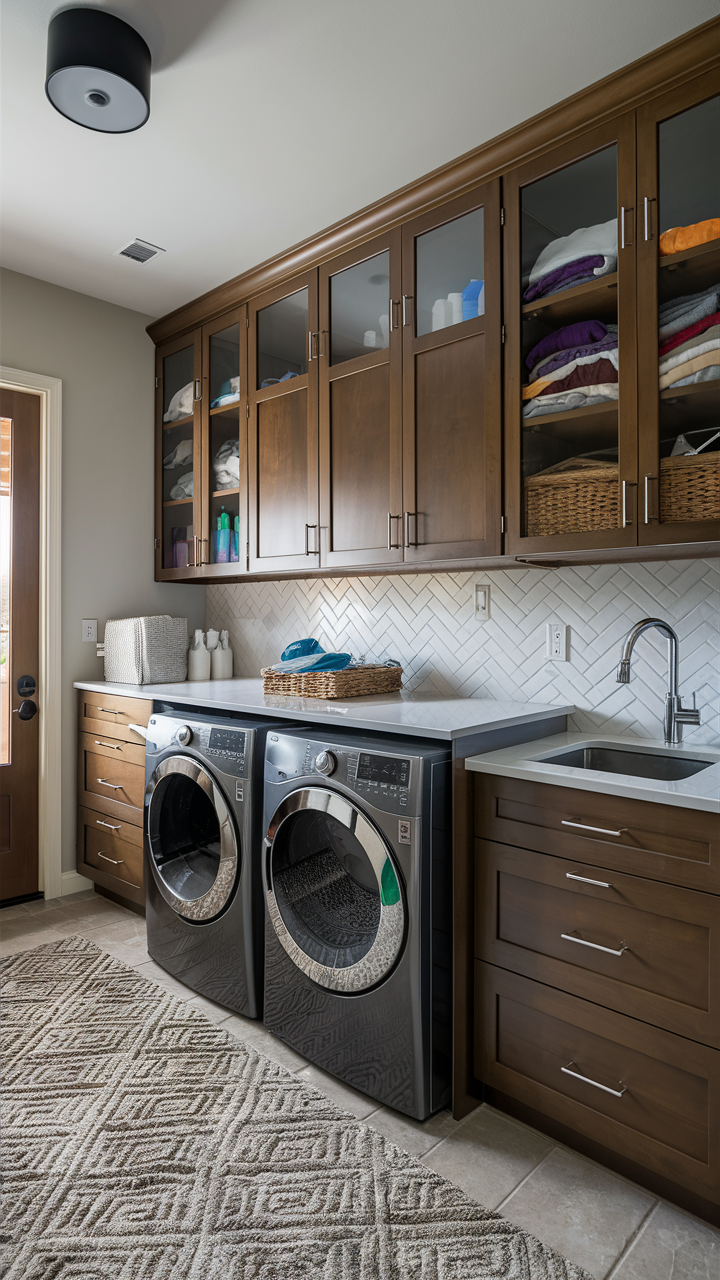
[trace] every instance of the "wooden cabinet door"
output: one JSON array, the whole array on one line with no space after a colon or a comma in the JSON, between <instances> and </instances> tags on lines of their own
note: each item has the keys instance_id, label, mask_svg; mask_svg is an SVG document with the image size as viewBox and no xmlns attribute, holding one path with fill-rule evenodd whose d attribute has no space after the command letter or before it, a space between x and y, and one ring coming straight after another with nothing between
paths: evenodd
<instances>
[{"instance_id":1,"label":"wooden cabinet door","mask_svg":"<svg viewBox=\"0 0 720 1280\"><path fill-rule=\"evenodd\" d=\"M202 404L202 535L201 576L215 581L235 577L247 569L248 514L247 397L247 306L242 306L202 328L203 389ZM225 516L230 527L218 529L218 521L223 525Z\"/></svg>"},{"instance_id":2,"label":"wooden cabinet door","mask_svg":"<svg viewBox=\"0 0 720 1280\"><path fill-rule=\"evenodd\" d=\"M504 178L505 400L505 472L507 535L505 550L512 553L632 546L637 543L636 280L635 115L629 113L514 170Z\"/></svg>"},{"instance_id":3,"label":"wooden cabinet door","mask_svg":"<svg viewBox=\"0 0 720 1280\"><path fill-rule=\"evenodd\" d=\"M382 565L402 562L402 339L400 323L401 271L401 235L398 229L320 267L319 409L321 562L323 566Z\"/></svg>"},{"instance_id":4,"label":"wooden cabinet door","mask_svg":"<svg viewBox=\"0 0 720 1280\"><path fill-rule=\"evenodd\" d=\"M156 461L155 580L195 580L200 576L202 507L202 348L200 329L156 348Z\"/></svg>"},{"instance_id":5,"label":"wooden cabinet door","mask_svg":"<svg viewBox=\"0 0 720 1280\"><path fill-rule=\"evenodd\" d=\"M251 573L319 567L318 467L318 363L317 270L312 270L250 302L248 309L248 453L249 475L249 568Z\"/></svg>"},{"instance_id":6,"label":"wooden cabinet door","mask_svg":"<svg viewBox=\"0 0 720 1280\"><path fill-rule=\"evenodd\" d=\"M408 223L403 229L403 534L405 562L416 563L500 554L501 546L501 328L500 254L500 183L496 180Z\"/></svg>"},{"instance_id":7,"label":"wooden cabinet door","mask_svg":"<svg viewBox=\"0 0 720 1280\"><path fill-rule=\"evenodd\" d=\"M720 286L720 238L693 245L692 226L720 216L720 71L714 70L638 109L638 348L640 516L639 535L640 545L720 539L720 439L712 439L720 428L720 301L706 299L711 286ZM668 236L670 228L686 228L685 235ZM674 299L688 299L684 307L671 308ZM697 455L684 451L703 446Z\"/></svg>"}]
</instances>

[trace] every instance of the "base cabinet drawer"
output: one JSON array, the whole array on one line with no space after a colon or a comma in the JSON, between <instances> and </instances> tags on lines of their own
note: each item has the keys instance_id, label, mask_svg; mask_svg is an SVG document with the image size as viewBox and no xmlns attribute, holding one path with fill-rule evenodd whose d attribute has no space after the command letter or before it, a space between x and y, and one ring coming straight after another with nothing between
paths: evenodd
<instances>
[{"instance_id":1,"label":"base cabinet drawer","mask_svg":"<svg viewBox=\"0 0 720 1280\"><path fill-rule=\"evenodd\" d=\"M137 825L142 826L145 782L144 764L132 759L120 758L109 748L95 746L91 735L80 734L78 764L78 784L79 804L83 807L90 807ZM133 746L132 751L140 750Z\"/></svg>"},{"instance_id":2,"label":"base cabinet drawer","mask_svg":"<svg viewBox=\"0 0 720 1280\"><path fill-rule=\"evenodd\" d=\"M699 1194L714 1204L720 1203L719 1130L720 1052L544 985L475 960L475 1074L479 1080L672 1181Z\"/></svg>"},{"instance_id":3,"label":"base cabinet drawer","mask_svg":"<svg viewBox=\"0 0 720 1280\"><path fill-rule=\"evenodd\" d=\"M709 892L720 893L720 824L716 814L617 796L497 776L476 774L474 836L547 854L551 854Z\"/></svg>"},{"instance_id":4,"label":"base cabinet drawer","mask_svg":"<svg viewBox=\"0 0 720 1280\"><path fill-rule=\"evenodd\" d=\"M81 807L78 814L77 867L79 873L124 896L140 902L144 902L143 875L143 831L141 827L114 819L103 813Z\"/></svg>"},{"instance_id":5,"label":"base cabinet drawer","mask_svg":"<svg viewBox=\"0 0 720 1280\"><path fill-rule=\"evenodd\" d=\"M146 727L152 712L152 700L132 698L106 692L97 693L80 690L78 694L79 724L79 732L102 736L111 735L113 741L118 740L144 746L143 738L129 727L132 723Z\"/></svg>"},{"instance_id":6,"label":"base cabinet drawer","mask_svg":"<svg viewBox=\"0 0 720 1280\"><path fill-rule=\"evenodd\" d=\"M475 840L475 957L712 1046L720 1049L720 897L598 867L481 840Z\"/></svg>"}]
</instances>

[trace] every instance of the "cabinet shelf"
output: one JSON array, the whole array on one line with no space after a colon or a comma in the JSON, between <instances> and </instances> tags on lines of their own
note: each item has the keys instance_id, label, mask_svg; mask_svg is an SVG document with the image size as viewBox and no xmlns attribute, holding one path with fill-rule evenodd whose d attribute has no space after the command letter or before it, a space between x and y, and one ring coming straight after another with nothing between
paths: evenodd
<instances>
[{"instance_id":1,"label":"cabinet shelf","mask_svg":"<svg viewBox=\"0 0 720 1280\"><path fill-rule=\"evenodd\" d=\"M240 402L239 396L237 399L224 405L211 408L209 412L211 417L225 414L235 416L239 408Z\"/></svg>"},{"instance_id":2,"label":"cabinet shelf","mask_svg":"<svg viewBox=\"0 0 720 1280\"><path fill-rule=\"evenodd\" d=\"M720 238L659 259L659 290L661 301L699 291L716 283L720 283Z\"/></svg>"},{"instance_id":3,"label":"cabinet shelf","mask_svg":"<svg viewBox=\"0 0 720 1280\"><path fill-rule=\"evenodd\" d=\"M163 501L163 507L166 508L176 507L186 505L192 506L193 502L193 497L185 499Z\"/></svg>"},{"instance_id":4,"label":"cabinet shelf","mask_svg":"<svg viewBox=\"0 0 720 1280\"><path fill-rule=\"evenodd\" d=\"M594 441L599 435L611 445L617 444L618 436L618 405L617 400L559 413L543 415L537 418L523 419L523 426L526 431L564 439L580 444L592 433Z\"/></svg>"},{"instance_id":5,"label":"cabinet shelf","mask_svg":"<svg viewBox=\"0 0 720 1280\"><path fill-rule=\"evenodd\" d=\"M194 414L191 414L175 421L171 423L163 423L163 432L188 425L193 425L194 421Z\"/></svg>"},{"instance_id":6,"label":"cabinet shelf","mask_svg":"<svg viewBox=\"0 0 720 1280\"><path fill-rule=\"evenodd\" d=\"M213 499L218 499L234 495L238 495L240 491L239 487L234 487L230 488L226 488L213 491L211 495Z\"/></svg>"},{"instance_id":7,"label":"cabinet shelf","mask_svg":"<svg viewBox=\"0 0 720 1280\"><path fill-rule=\"evenodd\" d=\"M615 316L617 311L617 272L599 278L524 305L522 309L523 316L536 318L547 324L565 323L575 319L596 318L605 319Z\"/></svg>"},{"instance_id":8,"label":"cabinet shelf","mask_svg":"<svg viewBox=\"0 0 720 1280\"><path fill-rule=\"evenodd\" d=\"M690 428L715 427L720 428L720 378L709 382L693 384L675 389L669 388L660 393L661 417L663 431L675 428L679 431Z\"/></svg>"}]
</instances>

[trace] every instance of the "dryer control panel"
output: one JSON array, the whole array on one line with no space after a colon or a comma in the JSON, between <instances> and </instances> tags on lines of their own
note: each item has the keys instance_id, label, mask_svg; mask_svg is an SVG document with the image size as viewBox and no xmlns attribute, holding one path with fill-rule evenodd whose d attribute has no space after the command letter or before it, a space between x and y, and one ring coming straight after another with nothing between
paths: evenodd
<instances>
[{"instance_id":1,"label":"dryer control panel","mask_svg":"<svg viewBox=\"0 0 720 1280\"><path fill-rule=\"evenodd\" d=\"M152 716L147 729L152 731L153 742L148 741L148 751L162 752L174 747L179 751L205 758L223 773L239 777L247 777L246 762L249 732L232 727L218 726L189 719L185 721L163 716Z\"/></svg>"},{"instance_id":2,"label":"dryer control panel","mask_svg":"<svg viewBox=\"0 0 720 1280\"><path fill-rule=\"evenodd\" d=\"M412 815L416 807L416 798L421 762L411 757L378 750L363 750L330 740L326 743L287 735L270 733L267 738L266 757L266 780L281 783L296 778L335 783L354 792L379 809L400 815Z\"/></svg>"}]
</instances>

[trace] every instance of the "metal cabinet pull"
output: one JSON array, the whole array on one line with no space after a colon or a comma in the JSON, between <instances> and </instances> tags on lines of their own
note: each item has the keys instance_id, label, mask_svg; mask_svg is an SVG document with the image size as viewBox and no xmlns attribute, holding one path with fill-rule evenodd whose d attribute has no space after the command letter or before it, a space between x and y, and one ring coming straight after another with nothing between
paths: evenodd
<instances>
[{"instance_id":1,"label":"metal cabinet pull","mask_svg":"<svg viewBox=\"0 0 720 1280\"><path fill-rule=\"evenodd\" d=\"M414 295L403 295L402 300L402 322L403 326L412 324Z\"/></svg>"},{"instance_id":2,"label":"metal cabinet pull","mask_svg":"<svg viewBox=\"0 0 720 1280\"><path fill-rule=\"evenodd\" d=\"M612 882L602 882L592 879L571 873L565 873L567 878L600 887L608 888L612 887Z\"/></svg>"},{"instance_id":3,"label":"metal cabinet pull","mask_svg":"<svg viewBox=\"0 0 720 1280\"><path fill-rule=\"evenodd\" d=\"M658 477L651 474L646 474L644 478L645 518L645 525L658 520L657 481Z\"/></svg>"},{"instance_id":4,"label":"metal cabinet pull","mask_svg":"<svg viewBox=\"0 0 720 1280\"><path fill-rule=\"evenodd\" d=\"M123 789L122 784L110 784L107 780L100 778L95 779L99 784L104 785L112 789Z\"/></svg>"},{"instance_id":5,"label":"metal cabinet pull","mask_svg":"<svg viewBox=\"0 0 720 1280\"><path fill-rule=\"evenodd\" d=\"M98 851L98 857L102 858L107 861L115 865L120 865L125 861L121 859L117 860L112 858L107 855L101 851Z\"/></svg>"},{"instance_id":6,"label":"metal cabinet pull","mask_svg":"<svg viewBox=\"0 0 720 1280\"><path fill-rule=\"evenodd\" d=\"M625 528L634 523L635 517L635 495L636 483L622 480L622 527Z\"/></svg>"},{"instance_id":7,"label":"metal cabinet pull","mask_svg":"<svg viewBox=\"0 0 720 1280\"><path fill-rule=\"evenodd\" d=\"M568 820L561 820L561 825L565 825L571 827L587 831L619 837L623 833L628 831L628 828L623 828L616 830L605 829L589 825Z\"/></svg>"},{"instance_id":8,"label":"metal cabinet pull","mask_svg":"<svg viewBox=\"0 0 720 1280\"><path fill-rule=\"evenodd\" d=\"M116 825L110 824L102 820L96 820L96 825L100 825L110 829L116 831L121 829L121 824Z\"/></svg>"},{"instance_id":9,"label":"metal cabinet pull","mask_svg":"<svg viewBox=\"0 0 720 1280\"><path fill-rule=\"evenodd\" d=\"M651 224L651 214L650 205L654 202L654 198L648 198L647 195L644 199L644 237L646 242L652 240L654 237Z\"/></svg>"},{"instance_id":10,"label":"metal cabinet pull","mask_svg":"<svg viewBox=\"0 0 720 1280\"><path fill-rule=\"evenodd\" d=\"M94 745L99 745L111 749L118 750L122 750L122 745L112 744L97 740L96 739Z\"/></svg>"},{"instance_id":11,"label":"metal cabinet pull","mask_svg":"<svg viewBox=\"0 0 720 1280\"><path fill-rule=\"evenodd\" d=\"M305 550L304 554L307 556L319 554L317 547L312 551L309 550L309 531L311 528L317 532L318 526L315 524L311 524L305 523Z\"/></svg>"},{"instance_id":12,"label":"metal cabinet pull","mask_svg":"<svg viewBox=\"0 0 720 1280\"><path fill-rule=\"evenodd\" d=\"M405 511L404 514L404 525L405 545L406 549L412 546L417 547L417 512ZM414 542L410 542L410 535L409 531L411 518L415 518L415 538Z\"/></svg>"},{"instance_id":13,"label":"metal cabinet pull","mask_svg":"<svg viewBox=\"0 0 720 1280\"><path fill-rule=\"evenodd\" d=\"M194 382L194 397L195 401L200 401L202 398L202 381L200 378L196 378Z\"/></svg>"},{"instance_id":14,"label":"metal cabinet pull","mask_svg":"<svg viewBox=\"0 0 720 1280\"><path fill-rule=\"evenodd\" d=\"M114 709L108 709L98 706L95 710L108 714L122 714L122 712L118 710Z\"/></svg>"},{"instance_id":15,"label":"metal cabinet pull","mask_svg":"<svg viewBox=\"0 0 720 1280\"><path fill-rule=\"evenodd\" d=\"M622 1097L626 1090L624 1085L619 1091L608 1087L582 1074L579 1071L571 1069L577 1067L577 1063L571 1062L566 1066L560 1068L561 1072L599 1089L618 1098Z\"/></svg>"},{"instance_id":16,"label":"metal cabinet pull","mask_svg":"<svg viewBox=\"0 0 720 1280\"><path fill-rule=\"evenodd\" d=\"M392 538L392 520L401 520L401 516L392 515L389 511L388 513L387 544L388 551L401 548L401 543L393 543Z\"/></svg>"},{"instance_id":17,"label":"metal cabinet pull","mask_svg":"<svg viewBox=\"0 0 720 1280\"><path fill-rule=\"evenodd\" d=\"M621 942L620 949L609 948L583 939L572 934L561 933L560 937L564 940L582 945L616 956L621 956L623 952L629 949L628 945L623 941Z\"/></svg>"},{"instance_id":18,"label":"metal cabinet pull","mask_svg":"<svg viewBox=\"0 0 720 1280\"><path fill-rule=\"evenodd\" d=\"M634 211L633 207L626 207L622 206L620 211L621 237L621 248L632 247L633 245L633 240L626 239L626 214L632 214Z\"/></svg>"}]
</instances>

